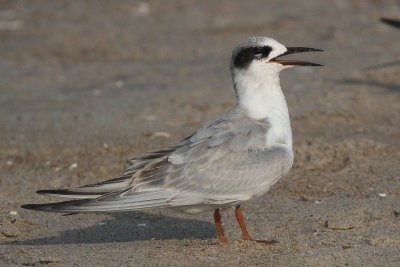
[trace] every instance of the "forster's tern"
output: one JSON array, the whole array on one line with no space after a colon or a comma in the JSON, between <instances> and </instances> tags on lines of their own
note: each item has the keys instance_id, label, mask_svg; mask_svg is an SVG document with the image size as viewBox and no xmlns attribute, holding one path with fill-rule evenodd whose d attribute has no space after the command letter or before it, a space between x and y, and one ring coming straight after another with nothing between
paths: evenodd
<instances>
[{"instance_id":1,"label":"forster's tern","mask_svg":"<svg viewBox=\"0 0 400 267\"><path fill-rule=\"evenodd\" d=\"M293 162L292 135L287 105L280 86L279 71L292 66L322 66L318 64L294 60L282 60L281 56L302 52L323 51L318 49L301 47L287 47L272 39L265 37L248 37L233 50L230 67L238 103L224 114L215 120L207 123L175 146L160 150L147 152L132 159L131 165L121 177L101 182L70 189L58 190L42 190L37 193L68 198L78 198L75 200L55 203L22 205L23 208L43 211L68 213L93 212L138 211L159 208L169 208L188 213L197 213L207 211L214 211L214 219L220 242L226 242L221 225L221 217L219 212L220 208L236 207L236 216L245 240L251 240L243 221L243 217L239 205L243 202L267 192L291 167ZM258 241L267 244L274 243L267 241Z\"/></svg>"}]
</instances>

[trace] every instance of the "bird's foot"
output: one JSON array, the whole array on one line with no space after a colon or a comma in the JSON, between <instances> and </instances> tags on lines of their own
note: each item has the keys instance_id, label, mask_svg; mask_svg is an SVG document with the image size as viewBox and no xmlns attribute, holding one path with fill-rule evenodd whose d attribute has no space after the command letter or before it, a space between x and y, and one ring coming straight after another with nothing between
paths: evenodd
<instances>
[{"instance_id":1,"label":"bird's foot","mask_svg":"<svg viewBox=\"0 0 400 267\"><path fill-rule=\"evenodd\" d=\"M219 242L222 243L227 243L227 241L224 236L219 236Z\"/></svg>"}]
</instances>

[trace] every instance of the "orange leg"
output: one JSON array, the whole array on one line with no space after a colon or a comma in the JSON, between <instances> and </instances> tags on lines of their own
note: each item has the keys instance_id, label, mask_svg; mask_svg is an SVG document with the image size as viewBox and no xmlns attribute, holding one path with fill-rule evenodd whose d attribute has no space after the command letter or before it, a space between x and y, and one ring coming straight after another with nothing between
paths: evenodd
<instances>
[{"instance_id":1,"label":"orange leg","mask_svg":"<svg viewBox=\"0 0 400 267\"><path fill-rule=\"evenodd\" d=\"M219 241L223 243L227 242L227 241L224 236L221 224L221 216L219 210L220 209L215 209L214 214L214 220L215 224L218 234Z\"/></svg>"},{"instance_id":2,"label":"orange leg","mask_svg":"<svg viewBox=\"0 0 400 267\"><path fill-rule=\"evenodd\" d=\"M240 206L237 206L236 209L235 213L237 221L239 224L243 234L243 239L246 240L254 241L268 245L275 245L276 243L276 241L271 241L257 240L253 240L248 233L248 232L245 226L243 218L243 215L240 209Z\"/></svg>"}]
</instances>

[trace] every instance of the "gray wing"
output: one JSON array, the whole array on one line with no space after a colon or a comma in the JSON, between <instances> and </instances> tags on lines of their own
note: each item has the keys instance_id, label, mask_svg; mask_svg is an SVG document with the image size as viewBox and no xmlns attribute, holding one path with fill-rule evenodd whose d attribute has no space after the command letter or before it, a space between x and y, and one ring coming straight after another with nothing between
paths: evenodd
<instances>
[{"instance_id":1,"label":"gray wing","mask_svg":"<svg viewBox=\"0 0 400 267\"><path fill-rule=\"evenodd\" d=\"M266 192L292 165L293 155L290 148L283 144L277 144L266 147L266 137L269 127L268 122L263 120L259 121L251 120L245 117L226 117L207 124L191 136L183 140L179 145L162 150L149 152L131 160L132 164L126 171L122 177L93 185L84 186L76 189L59 191L51 190L42 193L57 195L63 194L67 197L80 197L85 199L57 203L24 205L24 208L46 211L61 212L82 212L105 211L138 210L161 207L171 207L208 204L221 204L232 203L247 200L253 196ZM112 191L106 192L111 187Z\"/></svg>"},{"instance_id":2,"label":"gray wing","mask_svg":"<svg viewBox=\"0 0 400 267\"><path fill-rule=\"evenodd\" d=\"M274 145L266 149L266 137L269 126L268 122L264 120L259 121L251 120L245 117L224 119L210 123L191 136L182 141L173 151L160 157L133 174L133 180L132 185L135 191L151 190L168 191L174 195L169 200L171 206L190 205L202 203L225 203L248 199L257 194L265 192L291 167L293 156L290 148L284 145Z\"/></svg>"}]
</instances>

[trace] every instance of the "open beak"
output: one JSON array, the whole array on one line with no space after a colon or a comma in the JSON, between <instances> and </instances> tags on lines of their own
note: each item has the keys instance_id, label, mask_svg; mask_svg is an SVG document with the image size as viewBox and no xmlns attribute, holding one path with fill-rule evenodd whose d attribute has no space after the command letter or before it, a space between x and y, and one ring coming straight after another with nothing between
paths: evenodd
<instances>
[{"instance_id":1,"label":"open beak","mask_svg":"<svg viewBox=\"0 0 400 267\"><path fill-rule=\"evenodd\" d=\"M324 65L314 63L301 61L295 60L283 60L279 59L280 57L291 54L298 53L307 52L324 51L320 49L319 49L303 47L287 47L287 51L284 53L276 57L269 60L268 62L271 63L279 63L283 65L288 65L288 66L292 65L305 66L322 66Z\"/></svg>"}]
</instances>

